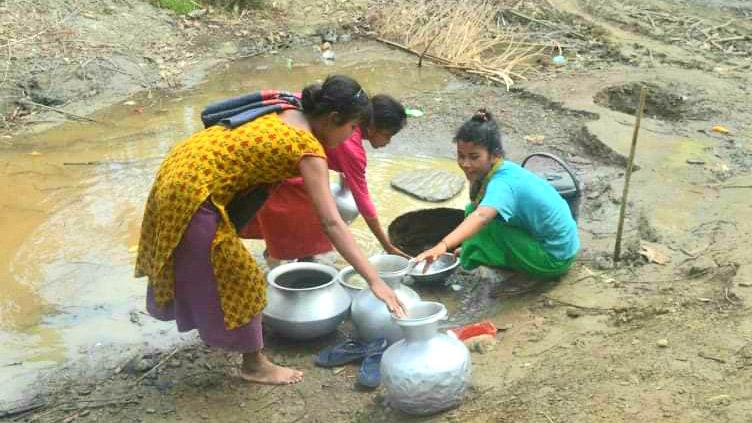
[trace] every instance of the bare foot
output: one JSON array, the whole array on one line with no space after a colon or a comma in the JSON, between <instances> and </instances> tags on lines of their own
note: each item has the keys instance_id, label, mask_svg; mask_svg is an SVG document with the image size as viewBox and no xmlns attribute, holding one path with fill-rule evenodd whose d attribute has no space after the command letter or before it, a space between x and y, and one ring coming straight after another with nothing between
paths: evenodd
<instances>
[{"instance_id":1,"label":"bare foot","mask_svg":"<svg viewBox=\"0 0 752 423\"><path fill-rule=\"evenodd\" d=\"M297 370L276 365L267 359L261 352L243 354L243 364L241 368L240 377L247 381L256 383L278 385L284 385L297 383L302 381L303 377L303 372Z\"/></svg>"}]
</instances>

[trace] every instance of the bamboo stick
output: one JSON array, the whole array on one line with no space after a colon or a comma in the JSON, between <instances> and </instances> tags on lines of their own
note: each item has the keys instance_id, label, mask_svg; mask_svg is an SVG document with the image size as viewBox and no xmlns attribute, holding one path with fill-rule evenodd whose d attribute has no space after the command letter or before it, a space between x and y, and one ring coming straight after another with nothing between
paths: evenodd
<instances>
[{"instance_id":1,"label":"bamboo stick","mask_svg":"<svg viewBox=\"0 0 752 423\"><path fill-rule=\"evenodd\" d=\"M640 102L635 124L629 158L625 176L625 179L620 211L613 259L615 267L620 259L623 229L631 175L633 170L634 160L641 119L644 111L646 96L646 88L642 85L640 92Z\"/></svg>"}]
</instances>

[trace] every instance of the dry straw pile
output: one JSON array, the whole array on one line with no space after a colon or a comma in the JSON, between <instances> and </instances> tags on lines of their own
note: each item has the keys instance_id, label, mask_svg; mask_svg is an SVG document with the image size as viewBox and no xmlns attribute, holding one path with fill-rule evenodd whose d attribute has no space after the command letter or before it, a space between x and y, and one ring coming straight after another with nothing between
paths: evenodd
<instances>
[{"instance_id":1,"label":"dry straw pile","mask_svg":"<svg viewBox=\"0 0 752 423\"><path fill-rule=\"evenodd\" d=\"M461 70L503 84L508 88L513 84L515 79L523 79L533 70L536 60L545 47L540 44L531 43L499 24L497 16L498 6L492 1L421 0L401 3L381 12L373 25L380 40L413 53L448 68Z\"/></svg>"}]
</instances>

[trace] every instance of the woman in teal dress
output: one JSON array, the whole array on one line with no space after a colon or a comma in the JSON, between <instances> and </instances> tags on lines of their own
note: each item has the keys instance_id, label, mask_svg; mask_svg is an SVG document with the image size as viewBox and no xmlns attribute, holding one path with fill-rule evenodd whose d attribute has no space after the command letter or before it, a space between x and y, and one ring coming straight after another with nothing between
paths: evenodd
<instances>
[{"instance_id":1,"label":"woman in teal dress","mask_svg":"<svg viewBox=\"0 0 752 423\"><path fill-rule=\"evenodd\" d=\"M580 245L576 224L567 203L548 182L517 164L505 159L498 126L491 113L481 108L459 129L454 139L457 146L457 161L471 185L470 193L471 203L467 206L465 220L435 246L417 256L416 261L433 262L438 256L461 247L460 260L463 268L470 270L482 265L524 273L539 279L549 279L558 277L566 273L572 265Z\"/></svg>"}]
</instances>

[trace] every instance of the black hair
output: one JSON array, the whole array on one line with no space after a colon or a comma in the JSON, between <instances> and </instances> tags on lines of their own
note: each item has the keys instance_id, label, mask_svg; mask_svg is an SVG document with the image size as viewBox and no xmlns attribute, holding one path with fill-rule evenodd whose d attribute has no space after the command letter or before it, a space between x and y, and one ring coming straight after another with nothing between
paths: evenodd
<instances>
[{"instance_id":1,"label":"black hair","mask_svg":"<svg viewBox=\"0 0 752 423\"><path fill-rule=\"evenodd\" d=\"M384 94L380 94L372 97L371 101L370 120L376 129L386 131L393 135L397 134L407 124L407 115L405 109L402 104L392 97Z\"/></svg>"},{"instance_id":2,"label":"black hair","mask_svg":"<svg viewBox=\"0 0 752 423\"><path fill-rule=\"evenodd\" d=\"M338 112L337 124L343 124L348 121L360 119L364 115L368 113L369 103L369 98L358 82L351 78L343 75L333 75L326 78L323 84L313 84L303 88L301 101L304 114L310 118L318 118L333 112Z\"/></svg>"},{"instance_id":3,"label":"black hair","mask_svg":"<svg viewBox=\"0 0 752 423\"><path fill-rule=\"evenodd\" d=\"M473 143L485 147L489 153L504 155L504 150L501 141L501 135L497 124L491 113L485 109L481 108L475 112L473 116L460 127L454 138L454 142L460 141Z\"/></svg>"}]
</instances>

